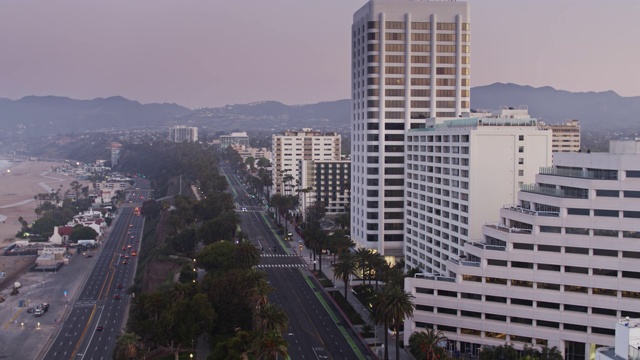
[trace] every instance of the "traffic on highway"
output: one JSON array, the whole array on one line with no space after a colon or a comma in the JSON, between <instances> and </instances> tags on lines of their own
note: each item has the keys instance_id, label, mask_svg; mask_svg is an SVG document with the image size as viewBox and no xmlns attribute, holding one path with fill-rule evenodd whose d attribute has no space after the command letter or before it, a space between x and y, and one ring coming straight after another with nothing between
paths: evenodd
<instances>
[{"instance_id":1,"label":"traffic on highway","mask_svg":"<svg viewBox=\"0 0 640 360\"><path fill-rule=\"evenodd\" d=\"M136 190L129 191L127 202L119 207L118 214L112 224L112 229L108 238L104 240L96 262L75 300L66 299L71 310L43 359L110 359L118 337L124 328L131 297L136 295L127 293L127 289L132 285L135 272L137 255L140 251L140 243L144 222L139 210L142 202L148 199L150 191L148 180L137 178L135 184Z\"/></svg>"}]
</instances>

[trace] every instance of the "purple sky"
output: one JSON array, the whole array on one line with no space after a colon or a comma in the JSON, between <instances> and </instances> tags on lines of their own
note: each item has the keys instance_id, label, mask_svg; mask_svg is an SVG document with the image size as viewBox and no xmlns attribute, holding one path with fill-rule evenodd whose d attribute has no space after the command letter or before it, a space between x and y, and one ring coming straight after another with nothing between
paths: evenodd
<instances>
[{"instance_id":1,"label":"purple sky","mask_svg":"<svg viewBox=\"0 0 640 360\"><path fill-rule=\"evenodd\" d=\"M142 102L174 102L193 108L265 100L278 100L290 105L348 98L350 87L350 28L353 12L364 4L365 0L101 0L1 0L0 5L0 97L15 99L28 95L56 95L84 99L119 95ZM511 82L536 86L548 86L571 91L614 91L625 96L640 96L640 74L637 63L640 58L639 0L470 0L472 21L472 86L499 82Z\"/></svg>"}]
</instances>

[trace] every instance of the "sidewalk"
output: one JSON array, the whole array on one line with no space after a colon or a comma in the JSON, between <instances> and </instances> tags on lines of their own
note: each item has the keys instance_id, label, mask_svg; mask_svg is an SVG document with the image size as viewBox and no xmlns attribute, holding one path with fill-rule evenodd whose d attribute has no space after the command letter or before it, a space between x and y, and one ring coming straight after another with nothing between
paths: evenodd
<instances>
[{"instance_id":1,"label":"sidewalk","mask_svg":"<svg viewBox=\"0 0 640 360\"><path fill-rule=\"evenodd\" d=\"M288 242L288 246L305 261L311 270L313 270L313 261L310 257L311 251L305 247L301 237L295 231L291 231L293 235L293 240ZM322 263L322 268L319 269L319 263L316 259L316 269L321 270L329 279L333 281L335 290L344 293L344 282L339 279L335 279L331 263L333 259L332 255L324 255ZM353 293L350 293L347 300L360 315L366 323L372 324L369 318L369 312L365 306L357 299ZM389 355L389 359L394 360L409 360L413 358L403 349L400 349L400 355L399 359L395 359L395 337L388 334ZM377 325L374 332L377 336L374 343L384 344L384 326ZM383 344L376 348L372 347L373 352L382 360L384 357L384 353ZM293 229L294 225L289 222L289 228ZM300 254L299 247L302 242L302 251ZM359 326L356 327L359 333ZM349 288L352 288L352 283Z\"/></svg>"}]
</instances>

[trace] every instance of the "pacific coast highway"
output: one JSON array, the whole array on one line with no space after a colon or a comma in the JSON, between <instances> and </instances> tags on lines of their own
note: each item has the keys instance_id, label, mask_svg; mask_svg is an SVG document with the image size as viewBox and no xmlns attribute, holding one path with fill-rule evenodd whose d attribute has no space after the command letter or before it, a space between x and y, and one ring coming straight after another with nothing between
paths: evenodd
<instances>
[{"instance_id":1,"label":"pacific coast highway","mask_svg":"<svg viewBox=\"0 0 640 360\"><path fill-rule=\"evenodd\" d=\"M130 202L119 208L119 214L111 225L112 227L109 237L103 241L96 264L87 277L84 285L77 298L69 301L70 311L59 332L44 356L44 360L88 359L111 359L117 338L122 331L131 296L125 292L133 283L137 257L132 255L132 251L140 252L140 244L144 222L143 217L134 213L134 207L138 206L149 197L148 181L140 179L135 183L140 189L130 191L128 195Z\"/></svg>"}]
</instances>

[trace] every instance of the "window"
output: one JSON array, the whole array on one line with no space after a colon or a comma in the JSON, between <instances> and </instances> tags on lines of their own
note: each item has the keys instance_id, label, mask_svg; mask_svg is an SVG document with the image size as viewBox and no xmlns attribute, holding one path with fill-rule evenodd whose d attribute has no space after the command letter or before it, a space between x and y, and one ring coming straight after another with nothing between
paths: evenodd
<instances>
[{"instance_id":1,"label":"window","mask_svg":"<svg viewBox=\"0 0 640 360\"><path fill-rule=\"evenodd\" d=\"M619 197L619 191L617 190L598 190L597 188L596 192L596 196L601 197Z\"/></svg>"},{"instance_id":2,"label":"window","mask_svg":"<svg viewBox=\"0 0 640 360\"><path fill-rule=\"evenodd\" d=\"M593 255L596 256L601 256L618 257L618 252L617 250L599 249L593 249Z\"/></svg>"},{"instance_id":3,"label":"window","mask_svg":"<svg viewBox=\"0 0 640 360\"><path fill-rule=\"evenodd\" d=\"M568 208L567 211L569 215L579 215L588 216L590 215L590 211L589 209L575 208Z\"/></svg>"},{"instance_id":4,"label":"window","mask_svg":"<svg viewBox=\"0 0 640 360\"><path fill-rule=\"evenodd\" d=\"M405 34L401 32L389 32L385 33L385 39L388 40L404 41L405 39Z\"/></svg>"},{"instance_id":5,"label":"window","mask_svg":"<svg viewBox=\"0 0 640 360\"><path fill-rule=\"evenodd\" d=\"M537 301L536 306L540 308L559 309L560 309L560 305L558 303L554 303L541 301Z\"/></svg>"},{"instance_id":6,"label":"window","mask_svg":"<svg viewBox=\"0 0 640 360\"><path fill-rule=\"evenodd\" d=\"M404 29L404 22L402 21L386 21L385 25L387 29Z\"/></svg>"},{"instance_id":7,"label":"window","mask_svg":"<svg viewBox=\"0 0 640 360\"><path fill-rule=\"evenodd\" d=\"M619 211L617 210L611 210L599 209L595 209L594 212L594 216L613 217L618 217L619 215Z\"/></svg>"},{"instance_id":8,"label":"window","mask_svg":"<svg viewBox=\"0 0 640 360\"><path fill-rule=\"evenodd\" d=\"M518 158L518 164L522 165L523 163L524 165L524 158Z\"/></svg>"},{"instance_id":9,"label":"window","mask_svg":"<svg viewBox=\"0 0 640 360\"><path fill-rule=\"evenodd\" d=\"M559 328L559 324L560 323L556 322L541 320L537 320L536 322L537 326L553 328Z\"/></svg>"}]
</instances>

